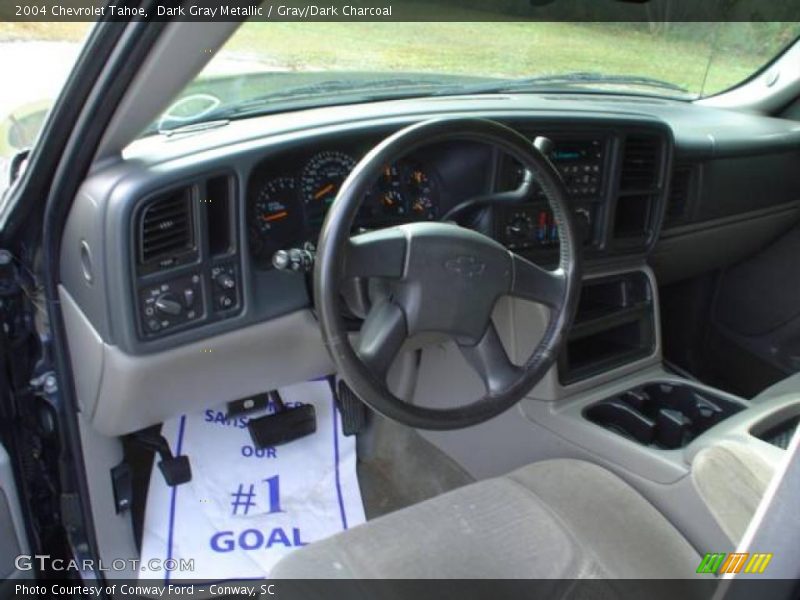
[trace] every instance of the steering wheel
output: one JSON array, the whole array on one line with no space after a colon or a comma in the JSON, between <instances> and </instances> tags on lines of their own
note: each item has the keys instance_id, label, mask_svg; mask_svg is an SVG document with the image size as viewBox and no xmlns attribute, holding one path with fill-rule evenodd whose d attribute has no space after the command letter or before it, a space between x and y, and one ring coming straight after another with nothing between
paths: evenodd
<instances>
[{"instance_id":1,"label":"steering wheel","mask_svg":"<svg viewBox=\"0 0 800 600\"><path fill-rule=\"evenodd\" d=\"M318 243L314 279L315 304L324 340L341 377L369 407L389 418L415 428L441 430L463 428L486 421L515 405L546 373L558 355L575 312L581 280L579 246L563 184L553 164L521 134L492 120L454 118L430 120L409 126L381 142L360 161L343 184L324 221ZM548 271L515 254L490 237L451 223L416 222L349 236L361 202L383 168L421 146L451 140L476 141L492 145L518 160L539 184L553 211L560 241L559 263L556 270ZM449 408L432 408L404 402L389 390L385 376L407 338L423 332L438 332L453 340L485 385L485 396L467 405ZM496 302L504 294L549 306L550 319L540 342L522 366L513 365L490 317ZM373 299L354 348L351 342L341 308L343 284L352 278L382 280L383 293Z\"/></svg>"}]
</instances>

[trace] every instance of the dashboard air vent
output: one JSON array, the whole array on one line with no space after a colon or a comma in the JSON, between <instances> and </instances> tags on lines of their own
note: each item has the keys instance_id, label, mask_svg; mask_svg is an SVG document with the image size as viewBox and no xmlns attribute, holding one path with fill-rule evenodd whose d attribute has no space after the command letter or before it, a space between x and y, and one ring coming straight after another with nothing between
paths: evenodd
<instances>
[{"instance_id":1,"label":"dashboard air vent","mask_svg":"<svg viewBox=\"0 0 800 600\"><path fill-rule=\"evenodd\" d=\"M192 218L191 188L183 188L156 198L147 203L140 214L138 248L140 265L151 266L155 269L171 266L178 263L179 257L194 250L194 242Z\"/></svg>"},{"instance_id":2,"label":"dashboard air vent","mask_svg":"<svg viewBox=\"0 0 800 600\"><path fill-rule=\"evenodd\" d=\"M687 217L689 205L691 189L692 169L689 165L678 165L674 168L670 184L670 191L667 204L665 218L665 224L668 225L678 223L682 221Z\"/></svg>"},{"instance_id":3,"label":"dashboard air vent","mask_svg":"<svg viewBox=\"0 0 800 600\"><path fill-rule=\"evenodd\" d=\"M640 191L652 190L657 184L660 154L660 144L658 136L648 135L634 135L626 137L622 165L620 186L622 190L627 191L633 190Z\"/></svg>"}]
</instances>

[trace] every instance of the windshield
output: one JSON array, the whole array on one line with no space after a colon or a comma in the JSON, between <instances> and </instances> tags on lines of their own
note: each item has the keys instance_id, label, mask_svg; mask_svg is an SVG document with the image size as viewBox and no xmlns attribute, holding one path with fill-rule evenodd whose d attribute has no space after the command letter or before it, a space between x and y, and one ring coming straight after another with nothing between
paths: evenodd
<instances>
[{"instance_id":1,"label":"windshield","mask_svg":"<svg viewBox=\"0 0 800 600\"><path fill-rule=\"evenodd\" d=\"M489 22L481 12L481 21L457 22L245 22L207 66L146 133L175 129L195 123L329 104L431 95L512 91L523 92L556 91L645 94L690 100L717 93L748 79L800 35L800 23L715 22L711 23L653 23Z\"/></svg>"},{"instance_id":2,"label":"windshield","mask_svg":"<svg viewBox=\"0 0 800 600\"><path fill-rule=\"evenodd\" d=\"M0 197L9 184L9 168L13 157L30 149L34 144L49 111L68 76L91 26L88 22L70 23L0 22L0 112Z\"/></svg>"}]
</instances>

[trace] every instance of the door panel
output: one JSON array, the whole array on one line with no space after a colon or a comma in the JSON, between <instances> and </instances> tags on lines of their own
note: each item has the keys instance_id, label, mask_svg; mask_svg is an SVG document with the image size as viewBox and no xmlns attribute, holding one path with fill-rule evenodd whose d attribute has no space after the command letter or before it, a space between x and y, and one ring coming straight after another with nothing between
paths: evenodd
<instances>
[{"instance_id":1,"label":"door panel","mask_svg":"<svg viewBox=\"0 0 800 600\"><path fill-rule=\"evenodd\" d=\"M25 531L19 499L14 481L12 466L8 455L3 445L0 443L0 579L11 579L31 575L29 571L23 572L16 569L15 563L17 556L27 553L28 544L25 538ZM7 581L0 585L0 597L4 597L13 587L13 582Z\"/></svg>"}]
</instances>

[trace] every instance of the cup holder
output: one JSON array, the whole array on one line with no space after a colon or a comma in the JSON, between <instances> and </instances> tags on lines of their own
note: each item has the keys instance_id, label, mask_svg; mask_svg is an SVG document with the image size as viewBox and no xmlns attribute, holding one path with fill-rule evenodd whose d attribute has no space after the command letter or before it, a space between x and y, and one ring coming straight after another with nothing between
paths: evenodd
<instances>
[{"instance_id":1,"label":"cup holder","mask_svg":"<svg viewBox=\"0 0 800 600\"><path fill-rule=\"evenodd\" d=\"M637 387L592 405L584 410L584 418L644 445L668 449L683 448L696 437L721 421L745 408L739 404L686 384L656 382Z\"/></svg>"}]
</instances>

